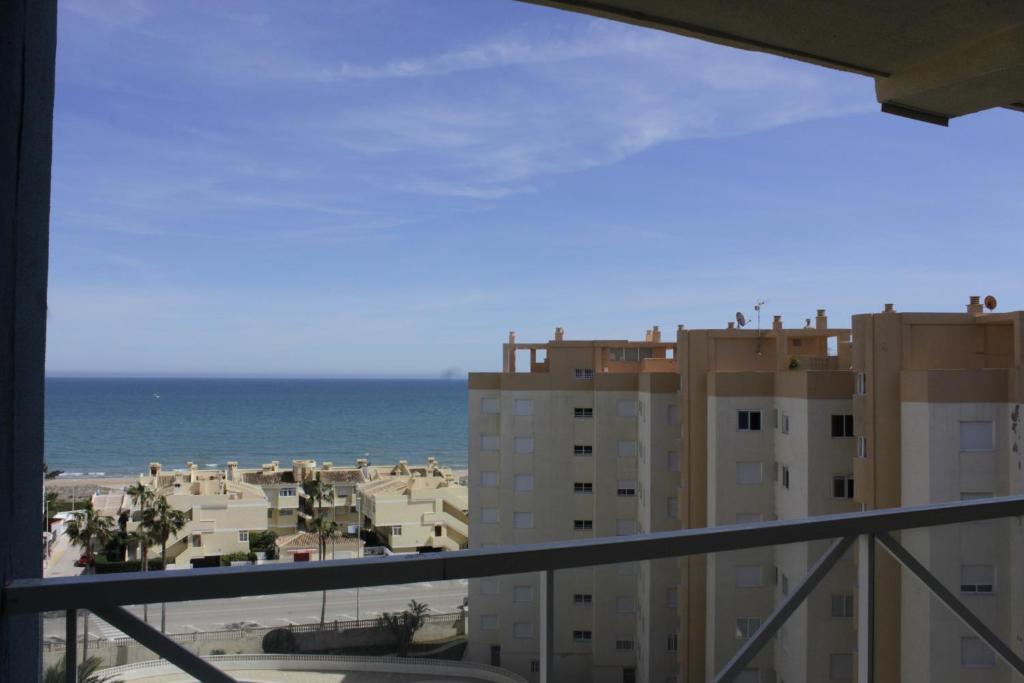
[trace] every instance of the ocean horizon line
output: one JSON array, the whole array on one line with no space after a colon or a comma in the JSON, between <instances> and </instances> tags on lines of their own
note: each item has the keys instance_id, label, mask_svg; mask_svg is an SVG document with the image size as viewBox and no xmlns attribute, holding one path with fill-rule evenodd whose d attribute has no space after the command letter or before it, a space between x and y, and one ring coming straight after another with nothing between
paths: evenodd
<instances>
[{"instance_id":1,"label":"ocean horizon line","mask_svg":"<svg viewBox=\"0 0 1024 683\"><path fill-rule=\"evenodd\" d=\"M313 374L239 373L207 373L99 372L54 371L45 373L46 379L157 379L162 380L185 379L229 379L276 380L361 380L388 381L441 381L466 382L469 378L464 374L455 375L441 374Z\"/></svg>"}]
</instances>

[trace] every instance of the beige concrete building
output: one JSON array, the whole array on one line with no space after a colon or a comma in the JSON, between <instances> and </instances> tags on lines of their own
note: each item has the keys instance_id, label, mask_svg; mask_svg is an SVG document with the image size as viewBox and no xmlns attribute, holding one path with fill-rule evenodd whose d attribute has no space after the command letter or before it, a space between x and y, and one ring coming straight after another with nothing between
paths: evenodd
<instances>
[{"instance_id":1,"label":"beige concrete building","mask_svg":"<svg viewBox=\"0 0 1024 683\"><path fill-rule=\"evenodd\" d=\"M194 463L187 463L185 470L165 472L159 463L151 463L149 475L140 476L140 482L151 488L159 496L165 496L173 508L186 512L188 520L183 530L169 542L167 550L168 563L180 568L194 566L217 566L222 555L249 551L249 532L266 530L268 503L265 494L259 487L228 479L222 470L199 470ZM127 527L128 532L137 528L141 518L141 511L132 508ZM129 510L130 502L125 495L125 510Z\"/></svg>"},{"instance_id":2,"label":"beige concrete building","mask_svg":"<svg viewBox=\"0 0 1024 683\"><path fill-rule=\"evenodd\" d=\"M470 539L474 547L619 535L677 527L669 473L678 468L678 412L674 406L678 383L672 342L663 342L656 327L641 340L568 341L560 328L547 343L517 343L513 334L503 349L503 372L469 374ZM679 579L675 564L630 563L557 573L555 583L557 622L555 636L556 672L564 680L620 681L675 677L675 654L667 645L677 632L672 588ZM471 620L468 658L505 667L536 681L538 675L537 579L533 576L521 575L470 581ZM639 634L661 644L660 649L641 646ZM658 596L640 607L639 596Z\"/></svg>"},{"instance_id":3,"label":"beige concrete building","mask_svg":"<svg viewBox=\"0 0 1024 683\"><path fill-rule=\"evenodd\" d=\"M318 467L315 460L294 460L291 468L282 469L278 461L265 464L260 469L239 469L234 461L228 463L227 478L260 487L268 497L267 527L282 537L305 532L307 523L315 513L316 504L307 495L302 483L316 477L333 487L333 500L323 502L332 518L347 529L374 529L382 541L394 552L412 552L422 549L458 550L468 545L468 491L450 469L442 467L431 456L424 465L410 465L403 459L395 465L371 466L366 459L358 459L353 467L340 467L325 461Z\"/></svg>"},{"instance_id":4,"label":"beige concrete building","mask_svg":"<svg viewBox=\"0 0 1024 683\"><path fill-rule=\"evenodd\" d=\"M964 313L899 313L889 304L882 312L854 316L853 370L857 373L853 407L858 448L854 464L856 500L869 509L1022 493L1020 405L1024 383L1024 312L989 313L978 297L972 297ZM943 681L998 682L1016 680L1003 663L916 581L879 553L876 681ZM986 623L1019 650L1024 633L1021 576L1024 563L1020 522L1002 520L903 534L903 543Z\"/></svg>"}]
</instances>

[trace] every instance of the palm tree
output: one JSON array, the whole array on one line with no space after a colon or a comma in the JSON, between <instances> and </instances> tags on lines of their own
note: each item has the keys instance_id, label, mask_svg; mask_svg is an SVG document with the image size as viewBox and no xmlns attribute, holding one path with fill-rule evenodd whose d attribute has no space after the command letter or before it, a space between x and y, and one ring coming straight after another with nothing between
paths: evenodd
<instances>
[{"instance_id":1,"label":"palm tree","mask_svg":"<svg viewBox=\"0 0 1024 683\"><path fill-rule=\"evenodd\" d=\"M140 521L144 521L147 511L156 499L155 491L141 481L128 487L126 491L132 502L133 506L138 507L140 511ZM148 551L150 546L155 544L156 540L152 530L140 524L137 529L129 535L129 542L134 542L138 544L141 552L140 572L148 571ZM148 604L143 605L144 619L148 624Z\"/></svg>"},{"instance_id":2,"label":"palm tree","mask_svg":"<svg viewBox=\"0 0 1024 683\"><path fill-rule=\"evenodd\" d=\"M122 683L122 681L111 679L97 673L103 663L102 658L93 656L86 658L78 667L77 683ZM42 683L65 683L65 676L66 660L63 656L58 662L47 668Z\"/></svg>"},{"instance_id":3,"label":"palm tree","mask_svg":"<svg viewBox=\"0 0 1024 683\"><path fill-rule=\"evenodd\" d=\"M167 558L167 543L172 538L176 538L178 533L185 527L187 520L185 512L172 507L164 495L154 498L152 506L143 512L142 526L152 533L155 541L160 543L162 564L166 568ZM166 626L166 606L164 602L161 612L161 632L165 632Z\"/></svg>"},{"instance_id":4,"label":"palm tree","mask_svg":"<svg viewBox=\"0 0 1024 683\"><path fill-rule=\"evenodd\" d=\"M158 540L150 529L140 524L136 530L128 533L127 538L128 542L136 544L139 548L141 557L140 568L140 572L148 572L148 560L150 546L155 545ZM143 610L144 621L148 624L148 603L143 603Z\"/></svg>"},{"instance_id":5,"label":"palm tree","mask_svg":"<svg viewBox=\"0 0 1024 683\"><path fill-rule=\"evenodd\" d=\"M405 656L415 634L424 624L426 615L430 610L426 604L411 600L408 609L400 613L390 613L384 612L378 619L378 628L391 632L395 639L398 657Z\"/></svg>"},{"instance_id":6,"label":"palm tree","mask_svg":"<svg viewBox=\"0 0 1024 683\"><path fill-rule=\"evenodd\" d=\"M332 503L334 499L334 486L328 482L324 482L321 478L321 474L318 470L314 477L308 479L303 482L303 488L310 500L315 503L317 514L322 516L324 503Z\"/></svg>"},{"instance_id":7,"label":"palm tree","mask_svg":"<svg viewBox=\"0 0 1024 683\"><path fill-rule=\"evenodd\" d=\"M79 513L68 521L65 528L65 533L72 545L81 546L86 554L90 553L93 541L97 541L101 544L107 544L114 534L112 520L96 512L91 501L87 501ZM83 661L87 659L88 641L88 619L89 613L86 609L83 613ZM90 572L91 564L86 567L85 571Z\"/></svg>"},{"instance_id":8,"label":"palm tree","mask_svg":"<svg viewBox=\"0 0 1024 683\"><path fill-rule=\"evenodd\" d=\"M325 559L327 543L337 537L341 526L335 520L330 520L323 516L317 516L310 523L310 531L317 535L319 552L319 557L321 560ZM325 622L327 592L326 589L322 591L321 626L323 626Z\"/></svg>"}]
</instances>

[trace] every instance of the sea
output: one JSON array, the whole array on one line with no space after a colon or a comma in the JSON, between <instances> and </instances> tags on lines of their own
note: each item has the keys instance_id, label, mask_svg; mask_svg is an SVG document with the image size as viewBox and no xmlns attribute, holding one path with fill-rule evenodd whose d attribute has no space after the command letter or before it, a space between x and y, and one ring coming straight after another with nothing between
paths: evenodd
<instances>
[{"instance_id":1,"label":"sea","mask_svg":"<svg viewBox=\"0 0 1024 683\"><path fill-rule=\"evenodd\" d=\"M45 456L49 468L62 470L65 476L134 476L146 470L149 462L160 462L166 468L182 468L188 460L204 468L223 468L228 460L237 460L243 468L279 459L283 467L298 457L332 461L335 465L349 465L361 457L383 464L405 459L414 464L434 455L446 467L463 470L467 465L467 386L465 380L337 379L241 379L49 377L46 382Z\"/></svg>"}]
</instances>

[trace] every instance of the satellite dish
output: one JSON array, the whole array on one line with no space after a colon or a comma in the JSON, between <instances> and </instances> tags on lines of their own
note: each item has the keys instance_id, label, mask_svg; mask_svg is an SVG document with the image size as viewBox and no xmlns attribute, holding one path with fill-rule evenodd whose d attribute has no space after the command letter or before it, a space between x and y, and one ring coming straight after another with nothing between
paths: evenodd
<instances>
[{"instance_id":1,"label":"satellite dish","mask_svg":"<svg viewBox=\"0 0 1024 683\"><path fill-rule=\"evenodd\" d=\"M735 316L737 324L740 328L744 327L746 325L747 321L745 317L742 312L737 312Z\"/></svg>"},{"instance_id":2,"label":"satellite dish","mask_svg":"<svg viewBox=\"0 0 1024 683\"><path fill-rule=\"evenodd\" d=\"M984 300L984 305L986 309L990 310L994 310L997 306L997 299L991 295L987 295Z\"/></svg>"}]
</instances>

